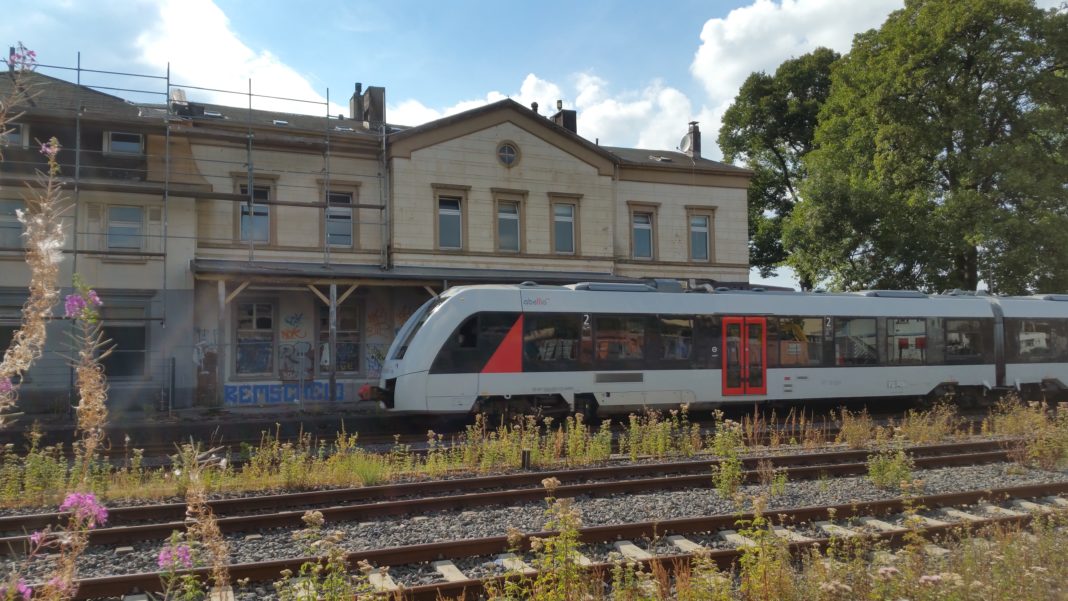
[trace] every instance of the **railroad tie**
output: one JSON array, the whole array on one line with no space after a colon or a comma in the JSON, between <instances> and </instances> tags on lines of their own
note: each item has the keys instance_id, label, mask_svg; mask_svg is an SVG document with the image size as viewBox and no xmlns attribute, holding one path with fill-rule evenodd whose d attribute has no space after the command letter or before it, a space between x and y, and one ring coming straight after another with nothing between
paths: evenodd
<instances>
[{"instance_id":1,"label":"railroad tie","mask_svg":"<svg viewBox=\"0 0 1068 601\"><path fill-rule=\"evenodd\" d=\"M390 592L398 590L398 586L388 573L376 570L368 575L368 583L374 588L376 592Z\"/></svg>"},{"instance_id":2,"label":"railroad tie","mask_svg":"<svg viewBox=\"0 0 1068 601\"><path fill-rule=\"evenodd\" d=\"M519 572L525 575L531 575L536 573L537 571L515 555L514 553L505 553L497 556L497 561L507 570L515 572Z\"/></svg>"},{"instance_id":3,"label":"railroad tie","mask_svg":"<svg viewBox=\"0 0 1068 601\"><path fill-rule=\"evenodd\" d=\"M943 508L939 510L940 514L946 517L962 521L970 522L983 521L983 517L954 508Z\"/></svg>"},{"instance_id":4,"label":"railroad tie","mask_svg":"<svg viewBox=\"0 0 1068 601\"><path fill-rule=\"evenodd\" d=\"M127 594L122 597L122 601L151 601L147 594L143 593L135 593L133 594Z\"/></svg>"},{"instance_id":5,"label":"railroad tie","mask_svg":"<svg viewBox=\"0 0 1068 601\"><path fill-rule=\"evenodd\" d=\"M941 527L950 525L950 523L945 521L939 520L925 516L921 515L917 515L912 518L917 520L918 524L926 527Z\"/></svg>"},{"instance_id":6,"label":"railroad tie","mask_svg":"<svg viewBox=\"0 0 1068 601\"><path fill-rule=\"evenodd\" d=\"M736 547L753 547L758 546L756 542L734 530L723 530L718 533L718 537L722 540Z\"/></svg>"},{"instance_id":7,"label":"railroad tie","mask_svg":"<svg viewBox=\"0 0 1068 601\"><path fill-rule=\"evenodd\" d=\"M640 548L630 541L622 540L614 543L615 549L625 557L630 560L639 561L647 560L652 558L652 555L648 552Z\"/></svg>"},{"instance_id":8,"label":"railroad tie","mask_svg":"<svg viewBox=\"0 0 1068 601\"><path fill-rule=\"evenodd\" d=\"M1027 515L1026 513L1005 508L995 505L988 504L980 506L980 509L985 512L994 515L1009 517L1017 517Z\"/></svg>"},{"instance_id":9,"label":"railroad tie","mask_svg":"<svg viewBox=\"0 0 1068 601\"><path fill-rule=\"evenodd\" d=\"M778 537L784 539L789 542L804 543L813 542L814 539L784 527L773 527L772 532Z\"/></svg>"},{"instance_id":10,"label":"railroad tie","mask_svg":"<svg viewBox=\"0 0 1068 601\"><path fill-rule=\"evenodd\" d=\"M706 549L705 547L681 535L672 535L667 537L667 541L681 551L685 553L695 553Z\"/></svg>"},{"instance_id":11,"label":"railroad tie","mask_svg":"<svg viewBox=\"0 0 1068 601\"><path fill-rule=\"evenodd\" d=\"M1068 508L1068 500L1061 497L1051 496L1043 499L1043 501L1051 505L1061 508Z\"/></svg>"},{"instance_id":12,"label":"railroad tie","mask_svg":"<svg viewBox=\"0 0 1068 601\"><path fill-rule=\"evenodd\" d=\"M468 580L470 579L458 569L452 561L449 560L433 561L431 566L448 582L458 582Z\"/></svg>"},{"instance_id":13,"label":"railroad tie","mask_svg":"<svg viewBox=\"0 0 1068 601\"><path fill-rule=\"evenodd\" d=\"M1047 505L1025 500L1013 500L1011 504L1013 507L1032 513L1051 513L1055 509Z\"/></svg>"},{"instance_id":14,"label":"railroad tie","mask_svg":"<svg viewBox=\"0 0 1068 601\"><path fill-rule=\"evenodd\" d=\"M575 563L583 567L590 567L594 563L585 555L576 551L577 552L573 552L572 557Z\"/></svg>"},{"instance_id":15,"label":"railroad tie","mask_svg":"<svg viewBox=\"0 0 1068 601\"><path fill-rule=\"evenodd\" d=\"M833 537L838 537L845 538L858 536L860 533L856 530L838 525L829 521L818 521L814 524L824 532Z\"/></svg>"},{"instance_id":16,"label":"railroad tie","mask_svg":"<svg viewBox=\"0 0 1068 601\"><path fill-rule=\"evenodd\" d=\"M225 587L213 587L210 593L209 601L235 601L235 596L233 590L229 585Z\"/></svg>"},{"instance_id":17,"label":"railroad tie","mask_svg":"<svg viewBox=\"0 0 1068 601\"><path fill-rule=\"evenodd\" d=\"M884 532L897 532L904 531L907 529L897 525L872 517L863 517L859 519L860 523L872 529Z\"/></svg>"}]
</instances>

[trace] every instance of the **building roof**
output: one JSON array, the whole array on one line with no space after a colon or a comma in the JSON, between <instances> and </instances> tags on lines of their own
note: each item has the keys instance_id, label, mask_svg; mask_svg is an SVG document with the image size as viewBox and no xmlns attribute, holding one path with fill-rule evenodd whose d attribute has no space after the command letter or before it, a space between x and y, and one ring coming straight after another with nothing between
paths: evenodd
<instances>
[{"instance_id":1,"label":"building roof","mask_svg":"<svg viewBox=\"0 0 1068 601\"><path fill-rule=\"evenodd\" d=\"M19 107L29 110L64 111L74 114L78 107L82 107L84 116L100 115L136 118L140 116L139 106L124 99L81 85L34 71L25 71L18 73L8 71L0 73L0 97L6 97L15 90L15 77L28 95L27 101L19 103Z\"/></svg>"},{"instance_id":2,"label":"building roof","mask_svg":"<svg viewBox=\"0 0 1068 601\"><path fill-rule=\"evenodd\" d=\"M385 271L376 265L335 264L207 259L195 259L190 262L193 273L207 275L256 276L275 278L328 279L366 279L439 282L444 281L459 283L505 283L531 281L542 283L609 282L631 282L640 280L599 272L575 272L555 271L397 266Z\"/></svg>"},{"instance_id":3,"label":"building roof","mask_svg":"<svg viewBox=\"0 0 1068 601\"><path fill-rule=\"evenodd\" d=\"M703 171L713 171L726 174L745 176L752 175L752 171L748 169L721 162L708 159L703 157L694 159L683 152L646 149L617 147L603 147L618 158L619 162L623 165L631 165L653 167L696 169Z\"/></svg>"}]
</instances>

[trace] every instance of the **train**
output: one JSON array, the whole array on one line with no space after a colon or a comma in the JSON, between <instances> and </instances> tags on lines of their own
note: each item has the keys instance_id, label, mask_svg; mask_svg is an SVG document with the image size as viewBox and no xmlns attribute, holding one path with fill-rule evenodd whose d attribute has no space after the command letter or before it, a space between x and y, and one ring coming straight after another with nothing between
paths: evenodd
<instances>
[{"instance_id":1,"label":"train","mask_svg":"<svg viewBox=\"0 0 1068 601\"><path fill-rule=\"evenodd\" d=\"M1022 397L1056 401L1068 399L1068 294L997 296L980 293L927 294L916 291L882 290L835 293L685 287L674 279L638 283L608 283L484 285L453 287L426 302L403 325L388 351L374 396L389 412L437 415L510 412L535 413L580 412L588 416L687 406L696 411L737 404L848 399L875 402L952 396L962 402L979 402L1013 390Z\"/></svg>"}]
</instances>

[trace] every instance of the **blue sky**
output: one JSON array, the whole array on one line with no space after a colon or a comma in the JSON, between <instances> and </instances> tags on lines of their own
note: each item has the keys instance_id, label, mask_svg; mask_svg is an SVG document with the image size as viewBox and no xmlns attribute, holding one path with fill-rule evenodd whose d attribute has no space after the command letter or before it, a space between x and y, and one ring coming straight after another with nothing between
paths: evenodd
<instances>
[{"instance_id":1,"label":"blue sky","mask_svg":"<svg viewBox=\"0 0 1068 601\"><path fill-rule=\"evenodd\" d=\"M175 83L245 91L250 77L256 93L315 100L324 104L258 103L259 108L321 113L329 90L331 114L345 112L355 82L386 87L388 121L411 126L509 96L526 105L537 100L546 114L561 98L567 108L577 109L579 134L607 145L674 150L690 119L701 121L706 157L720 158L714 142L721 117L744 80L753 70L771 71L784 60L824 45L846 53L854 34L880 25L888 13L902 6L903 0L710 0L525 2L378 0L374 2L244 0L5 0L0 38L10 45L20 40L38 52L41 63L73 67L80 51L83 68L164 75L168 67ZM192 91L189 98L243 106L245 98ZM159 82L107 79L120 87L160 86ZM103 82L106 76L86 75L83 83ZM1039 0L1042 7L1058 4L1060 0ZM41 69L58 77L73 75ZM787 277L773 283L793 284Z\"/></svg>"}]
</instances>

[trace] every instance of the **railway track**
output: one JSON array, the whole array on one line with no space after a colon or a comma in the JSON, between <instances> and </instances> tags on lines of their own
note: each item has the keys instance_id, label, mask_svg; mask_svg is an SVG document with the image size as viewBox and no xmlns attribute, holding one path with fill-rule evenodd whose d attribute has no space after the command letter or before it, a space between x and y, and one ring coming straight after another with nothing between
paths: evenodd
<instances>
[{"instance_id":1,"label":"railway track","mask_svg":"<svg viewBox=\"0 0 1068 601\"><path fill-rule=\"evenodd\" d=\"M320 510L328 522L365 520L409 514L419 515L437 511L541 501L545 494L540 482L552 476L561 482L556 494L561 497L593 496L712 487L711 468L719 462L715 459L664 463L642 463L600 467L500 475L215 500L210 502L222 532L228 533L285 527L301 527L303 511L313 508ZM173 530L184 530L185 504L175 503L113 508L109 512L109 527L90 532L90 545L123 544L167 538ZM763 458L784 471L790 481L829 477L850 476L867 473L868 450L844 450L831 452L746 458L743 463L745 481L758 481L757 465ZM905 449L913 456L917 469L1003 462L1010 456L1003 439L920 446ZM9 535L0 539L0 556L24 550L29 532L63 521L65 513L43 513L0 518L0 531Z\"/></svg>"},{"instance_id":2,"label":"railway track","mask_svg":"<svg viewBox=\"0 0 1068 601\"><path fill-rule=\"evenodd\" d=\"M885 541L894 547L903 544L909 531L929 539L951 533L954 529L1029 523L1037 512L1065 511L1068 481L856 503L775 510L775 515L783 524L806 525L825 533L814 537L790 528L781 528L775 533L788 538L791 551L798 552L829 545L833 536L861 536ZM647 565L655 564L669 574L682 565L687 565L699 551L725 569L737 561L748 542L732 530L737 522L754 519L754 514L732 514L662 521L580 528L580 539L585 545L611 544L630 560ZM405 600L474 599L485 590L487 581L501 581L506 575L485 579L468 578L450 562L463 558L487 556L510 560L512 566L523 570L522 558L505 556L510 545L507 537L499 536L349 552L345 559L353 570L360 561L393 568L430 561L442 575L440 582L406 588L397 593ZM153 590L159 587L160 573L142 573L80 579L76 599L120 596L132 590ZM230 565L230 575L233 580L272 581L283 570L298 570L301 564L318 558L302 557L289 559ZM919 505L937 513L937 518L924 516L919 527L908 527L885 517L896 514ZM642 539L667 540L680 551L672 553L651 552L629 542ZM581 562L592 576L604 578L613 565L602 561ZM731 542L732 548L708 549L700 542L714 536ZM543 532L524 535L518 549L529 550L532 537L552 537L556 532ZM384 592L396 586L389 578L376 580ZM206 578L207 568L188 571Z\"/></svg>"}]
</instances>

